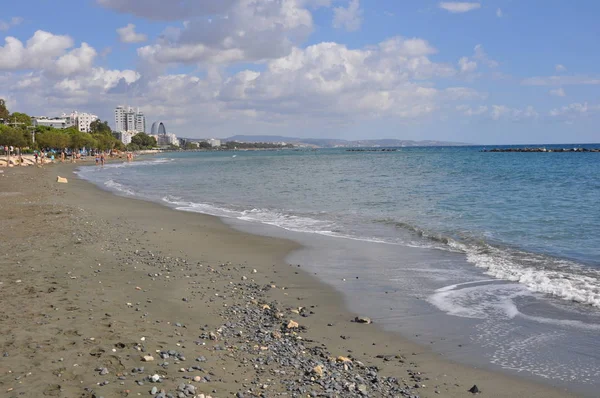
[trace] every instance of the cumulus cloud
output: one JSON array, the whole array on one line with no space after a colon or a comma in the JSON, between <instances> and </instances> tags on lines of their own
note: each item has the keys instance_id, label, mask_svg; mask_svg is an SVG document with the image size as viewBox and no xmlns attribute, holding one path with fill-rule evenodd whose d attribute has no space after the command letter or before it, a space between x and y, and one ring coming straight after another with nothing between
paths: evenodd
<instances>
[{"instance_id":1,"label":"cumulus cloud","mask_svg":"<svg viewBox=\"0 0 600 398\"><path fill-rule=\"evenodd\" d=\"M503 119L513 121L520 121L528 119L534 119L538 118L539 114L531 105L524 108L513 108L503 105L492 105L490 115L493 120L499 120Z\"/></svg>"},{"instance_id":2,"label":"cumulus cloud","mask_svg":"<svg viewBox=\"0 0 600 398\"><path fill-rule=\"evenodd\" d=\"M561 76L533 77L522 80L521 83L523 85L534 86L551 86L574 85L600 85L600 77L582 76L581 75L565 76L561 75Z\"/></svg>"},{"instance_id":3,"label":"cumulus cloud","mask_svg":"<svg viewBox=\"0 0 600 398\"><path fill-rule=\"evenodd\" d=\"M466 116L477 116L482 115L488 112L488 107L484 105L476 106L478 107L473 107L466 105L460 105L456 107L456 110L462 113Z\"/></svg>"},{"instance_id":4,"label":"cumulus cloud","mask_svg":"<svg viewBox=\"0 0 600 398\"><path fill-rule=\"evenodd\" d=\"M23 20L23 18L19 17L12 17L11 19L7 21L3 20L0 20L0 31L6 31L17 25L21 24Z\"/></svg>"},{"instance_id":5,"label":"cumulus cloud","mask_svg":"<svg viewBox=\"0 0 600 398\"><path fill-rule=\"evenodd\" d=\"M268 62L265 72L243 71L226 80L219 97L223 101L232 103L239 108L266 110L282 113L294 113L317 114L325 112L338 115L392 115L404 118L417 117L435 110L438 106L438 101L445 94L427 84L418 84L420 80L451 76L456 72L447 65L433 63L426 55L435 51L428 43L419 39L407 39L398 37L381 43L376 47L361 49L350 49L343 45L335 43L322 43L302 49L296 48L287 56ZM467 89L453 88L448 91L447 98L473 94Z\"/></svg>"},{"instance_id":6,"label":"cumulus cloud","mask_svg":"<svg viewBox=\"0 0 600 398\"><path fill-rule=\"evenodd\" d=\"M481 4L476 2L441 2L438 4L439 8L443 9L451 13L464 13L481 8Z\"/></svg>"},{"instance_id":7,"label":"cumulus cloud","mask_svg":"<svg viewBox=\"0 0 600 398\"><path fill-rule=\"evenodd\" d=\"M566 72L567 70L567 68L565 66L561 64L557 64L555 67L555 70L558 72Z\"/></svg>"},{"instance_id":8,"label":"cumulus cloud","mask_svg":"<svg viewBox=\"0 0 600 398\"><path fill-rule=\"evenodd\" d=\"M333 25L336 28L343 28L349 31L355 31L361 28L362 20L362 10L360 6L359 0L350 0L347 8L342 7L338 7L334 8L334 12Z\"/></svg>"},{"instance_id":9,"label":"cumulus cloud","mask_svg":"<svg viewBox=\"0 0 600 398\"><path fill-rule=\"evenodd\" d=\"M596 105L585 103L572 103L568 105L558 108L552 109L549 113L550 116L556 118L574 119L576 118L585 117L600 112L600 105Z\"/></svg>"},{"instance_id":10,"label":"cumulus cloud","mask_svg":"<svg viewBox=\"0 0 600 398\"><path fill-rule=\"evenodd\" d=\"M73 39L68 36L54 34L39 30L24 44L19 39L10 36L5 38L5 45L0 48L0 70L14 70L43 69L59 75L68 75L81 72L90 68L96 55L96 51L86 43L82 43L80 47L67 51L75 45Z\"/></svg>"},{"instance_id":11,"label":"cumulus cloud","mask_svg":"<svg viewBox=\"0 0 600 398\"><path fill-rule=\"evenodd\" d=\"M304 41L312 31L313 27L312 13L305 7L307 3L296 0L280 1L250 0L239 0L234 2L221 14L214 14L211 19L201 18L189 20L181 27L172 27L166 31L158 42L138 49L138 54L144 61L155 64L188 63L213 63L222 64L238 62L249 62L272 59L287 55L294 46Z\"/></svg>"},{"instance_id":12,"label":"cumulus cloud","mask_svg":"<svg viewBox=\"0 0 600 398\"><path fill-rule=\"evenodd\" d=\"M555 96L562 97L566 96L566 94L563 88L559 88L557 89L553 89L549 91L550 95Z\"/></svg>"},{"instance_id":13,"label":"cumulus cloud","mask_svg":"<svg viewBox=\"0 0 600 398\"><path fill-rule=\"evenodd\" d=\"M130 23L124 27L116 29L120 41L124 43L138 43L143 42L147 40L147 35L140 33L135 32L135 25Z\"/></svg>"},{"instance_id":14,"label":"cumulus cloud","mask_svg":"<svg viewBox=\"0 0 600 398\"><path fill-rule=\"evenodd\" d=\"M464 74L470 74L474 72L478 69L479 65L483 65L491 68L495 68L498 66L498 62L492 59L488 56L484 50L482 45L479 44L474 47L474 52L472 56L468 57L467 56L459 58L458 64L460 72Z\"/></svg>"},{"instance_id":15,"label":"cumulus cloud","mask_svg":"<svg viewBox=\"0 0 600 398\"><path fill-rule=\"evenodd\" d=\"M477 116L489 118L495 121L504 121L519 122L529 120L534 120L538 118L539 114L532 105L522 108L516 108L503 105L496 105L486 106L488 105L470 106L465 104L456 106L456 110L466 116L473 117Z\"/></svg>"},{"instance_id":16,"label":"cumulus cloud","mask_svg":"<svg viewBox=\"0 0 600 398\"><path fill-rule=\"evenodd\" d=\"M176 1L154 0L97 0L98 4L107 8L112 9L118 12L130 14L145 18L156 20L178 20L202 16L206 16L222 14L231 8L231 7L240 0L206 0L200 1L190 0Z\"/></svg>"},{"instance_id":17,"label":"cumulus cloud","mask_svg":"<svg viewBox=\"0 0 600 398\"><path fill-rule=\"evenodd\" d=\"M476 70L477 68L477 64L476 62L471 60L467 57L461 57L458 62L459 67L461 72L466 73L472 72Z\"/></svg>"}]
</instances>

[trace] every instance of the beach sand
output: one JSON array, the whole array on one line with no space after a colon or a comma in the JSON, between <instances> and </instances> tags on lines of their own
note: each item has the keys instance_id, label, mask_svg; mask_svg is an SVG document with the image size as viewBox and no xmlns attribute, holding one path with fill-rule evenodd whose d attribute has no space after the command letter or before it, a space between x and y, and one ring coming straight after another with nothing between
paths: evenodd
<instances>
[{"instance_id":1,"label":"beach sand","mask_svg":"<svg viewBox=\"0 0 600 398\"><path fill-rule=\"evenodd\" d=\"M352 322L357 315L345 309L341 295L298 267L285 262L286 255L298 246L293 242L247 234L231 229L215 217L177 211L152 203L115 196L75 177L73 165L67 164L38 168L32 167L7 169L0 176L0 392L0 397L105 397L148 396L153 387L176 396L248 397L259 396L375 396L468 397L474 384L484 397L569 397L569 393L506 375L452 363L394 333L382 331L377 325ZM57 184L56 177L68 177L68 184ZM300 327L287 329L291 319ZM155 375L161 379L157 384L148 379ZM152 355L153 361L144 362L142 357Z\"/></svg>"}]
</instances>

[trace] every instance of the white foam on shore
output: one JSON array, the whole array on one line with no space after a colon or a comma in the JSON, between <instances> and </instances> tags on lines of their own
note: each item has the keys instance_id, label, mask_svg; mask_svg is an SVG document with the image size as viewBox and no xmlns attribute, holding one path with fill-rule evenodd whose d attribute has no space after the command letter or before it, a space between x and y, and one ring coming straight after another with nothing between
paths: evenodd
<instances>
[{"instance_id":1,"label":"white foam on shore","mask_svg":"<svg viewBox=\"0 0 600 398\"><path fill-rule=\"evenodd\" d=\"M436 290L428 299L429 302L442 311L450 315L476 319L494 319L500 322L518 317L541 324L549 324L561 327L574 328L589 330L600 330L600 324L587 323L579 320L571 319L560 319L528 315L520 312L515 303L515 298L532 296L532 292L522 285L511 283L500 283L496 280L479 280L446 286Z\"/></svg>"},{"instance_id":2,"label":"white foam on shore","mask_svg":"<svg viewBox=\"0 0 600 398\"><path fill-rule=\"evenodd\" d=\"M130 196L135 196L136 192L130 188L125 186L124 185L114 181L115 180L108 180L104 182L104 185L108 188Z\"/></svg>"},{"instance_id":3,"label":"white foam on shore","mask_svg":"<svg viewBox=\"0 0 600 398\"><path fill-rule=\"evenodd\" d=\"M524 252L504 250L488 245L481 247L471 247L454 241L450 243L465 252L469 262L481 268L485 269L487 274L496 278L520 283L532 291L551 295L563 299L600 307L600 272L592 269L585 269L577 264L568 261L551 259L547 257Z\"/></svg>"}]
</instances>

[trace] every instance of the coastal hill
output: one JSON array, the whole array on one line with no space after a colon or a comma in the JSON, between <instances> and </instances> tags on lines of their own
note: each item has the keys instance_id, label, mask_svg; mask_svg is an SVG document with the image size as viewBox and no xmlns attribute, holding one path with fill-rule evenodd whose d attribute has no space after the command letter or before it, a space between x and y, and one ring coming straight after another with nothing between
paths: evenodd
<instances>
[{"instance_id":1,"label":"coastal hill","mask_svg":"<svg viewBox=\"0 0 600 398\"><path fill-rule=\"evenodd\" d=\"M237 135L223 139L223 141L233 141L253 143L256 142L284 142L296 145L300 145L325 148L340 147L395 147L434 146L457 146L472 145L465 143L427 140L421 141L392 139L356 140L330 139L289 137L268 135Z\"/></svg>"}]
</instances>

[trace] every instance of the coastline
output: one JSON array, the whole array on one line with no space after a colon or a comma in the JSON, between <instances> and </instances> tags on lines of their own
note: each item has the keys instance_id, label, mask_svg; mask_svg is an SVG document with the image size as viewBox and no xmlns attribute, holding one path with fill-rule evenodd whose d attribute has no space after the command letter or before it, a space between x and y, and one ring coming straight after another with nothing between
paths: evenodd
<instances>
[{"instance_id":1,"label":"coastline","mask_svg":"<svg viewBox=\"0 0 600 398\"><path fill-rule=\"evenodd\" d=\"M282 322L292 320L307 328L301 335L308 345L324 345L332 357L344 356L378 368L380 377L396 377L416 395L458 397L471 395L468 391L474 384L487 397L572 397L564 391L498 373L453 363L395 333L383 331L375 324L365 325L350 321L359 315L347 310L341 294L298 267L287 264L285 258L299 246L287 240L252 235L235 230L213 216L177 211L151 202L116 196L76 177L73 173L75 165L65 164L43 168L16 168L0 177L3 214L11 214L4 223L11 236L2 243L2 282L0 293L9 306L2 311L2 334L10 337L1 349L9 355L1 358L0 386L14 395L46 391L47 385L53 385L58 397L85 393L85 386L108 396L117 396L127 389L128 395L147 394L152 384L136 385L132 376L117 376L115 371L100 376L94 371L108 356L110 364L122 364L121 374L144 364L134 350L142 337L149 352L180 347L187 355L185 367L195 364L194 358L202 354L207 360L201 367L214 375L210 381L194 383L199 391L214 397L229 396L248 389L243 384L269 385L266 389L258 388L258 393L274 396L285 391L283 380L291 377L239 364L238 350L209 350L192 342L204 332L217 331L227 320L226 309L242 304L254 309L265 303L277 303L284 314ZM166 373L167 384L177 385L189 372L177 372L181 366L172 364ZM255 305L250 298L257 286L272 286ZM227 336L228 347L241 346L246 340L242 334L233 345L234 336ZM57 174L70 179L66 185L56 183ZM289 310L300 306L311 309L296 313ZM159 368L157 359L148 368ZM369 391L369 396L379 396L376 391ZM98 387L105 379L111 383Z\"/></svg>"}]
</instances>

